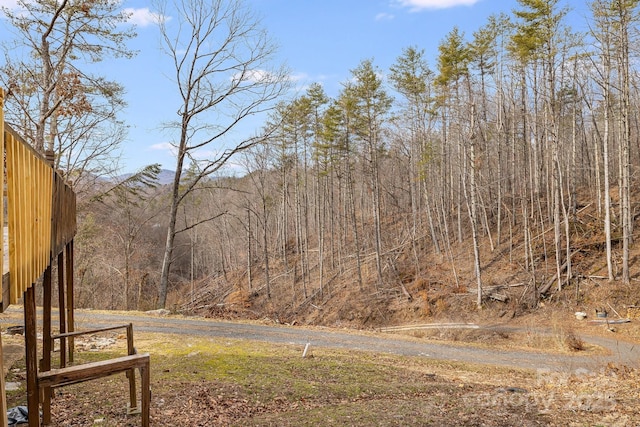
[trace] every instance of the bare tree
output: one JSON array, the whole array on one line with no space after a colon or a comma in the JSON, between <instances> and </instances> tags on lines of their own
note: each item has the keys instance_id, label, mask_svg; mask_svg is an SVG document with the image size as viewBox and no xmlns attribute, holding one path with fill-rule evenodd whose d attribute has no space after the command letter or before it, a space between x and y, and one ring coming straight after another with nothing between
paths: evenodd
<instances>
[{"instance_id":1,"label":"bare tree","mask_svg":"<svg viewBox=\"0 0 640 427\"><path fill-rule=\"evenodd\" d=\"M271 192L276 188L270 177L272 175L270 162L274 157L272 150L273 146L265 142L258 145L248 152L245 158L245 166L249 172L247 175L251 181L255 190L255 207L252 211L261 229L255 231L260 234L262 246L263 264L265 288L267 297L271 299L271 279L269 241L270 243L270 220L271 214L275 206L276 197Z\"/></svg>"},{"instance_id":2,"label":"bare tree","mask_svg":"<svg viewBox=\"0 0 640 427\"><path fill-rule=\"evenodd\" d=\"M408 169L410 173L408 185L410 196L412 219L411 231L412 249L415 262L415 270L419 277L421 268L418 256L418 230L420 226L421 209L420 198L420 180L424 177L431 148L430 143L427 139L427 130L432 126L434 98L432 92L434 73L429 68L424 57L424 51L412 47L405 49L395 64L391 66L389 76L394 88L402 95L404 103L401 116L406 118L398 124L409 129L409 138L398 138L401 142L408 139ZM430 195L425 194L426 214L428 219L429 229L435 251L440 252L439 244L434 227L430 203Z\"/></svg>"},{"instance_id":3,"label":"bare tree","mask_svg":"<svg viewBox=\"0 0 640 427\"><path fill-rule=\"evenodd\" d=\"M175 73L172 80L180 97L177 120L167 126L175 131L176 167L171 192L169 220L160 284L158 306L165 307L175 238L180 231L176 227L178 209L187 195L196 189L199 183L222 168L233 155L253 145L256 139L248 137L228 145L229 136L244 119L268 110L287 87L287 74L283 68L274 69L268 66L275 50L266 33L260 26L257 18L241 0L187 0L173 2L171 12L176 14L175 19L167 19L169 11L165 2L157 4L160 16L166 17L158 22L164 50L172 61ZM196 164L196 172L187 185L180 186L183 171L189 161ZM217 153L206 159L197 160L198 150L208 149Z\"/></svg>"},{"instance_id":4,"label":"bare tree","mask_svg":"<svg viewBox=\"0 0 640 427\"><path fill-rule=\"evenodd\" d=\"M100 220L104 229L110 233L111 239L116 252L123 257L121 264L112 259L110 267L121 277L122 281L121 295L123 299L123 308L129 310L133 305L131 292L133 281L134 265L134 256L142 251L144 233L149 231L149 224L159 216L163 209L157 202L158 175L160 171L160 165L154 164L142 169L93 197L92 201L99 202L96 211L101 211ZM134 306L140 307L139 299ZM140 290L134 293L139 296ZM143 258L146 254L137 256ZM140 289L142 284L138 283Z\"/></svg>"},{"instance_id":5,"label":"bare tree","mask_svg":"<svg viewBox=\"0 0 640 427\"><path fill-rule=\"evenodd\" d=\"M381 286L383 282L382 271L382 232L381 227L382 203L381 199L382 195L380 173L381 154L385 149L382 134L382 128L392 104L392 99L383 88L383 82L378 76L378 70L371 60L363 60L356 69L352 70L353 84L350 88L355 101L356 134L363 144L362 153L366 173L369 178L373 201L372 210L374 225L374 233L377 279L377 286Z\"/></svg>"},{"instance_id":6,"label":"bare tree","mask_svg":"<svg viewBox=\"0 0 640 427\"><path fill-rule=\"evenodd\" d=\"M600 140L603 164L604 206L604 224L608 281L614 280L612 257L611 219L610 172L610 158L609 151L612 119L611 114L611 103L613 87L612 80L614 58L612 57L613 45L613 23L612 8L607 0L595 0L590 5L593 15L594 27L591 32L599 49L599 61L594 59L594 65L600 64L597 81L602 91L602 131L600 131L598 122L594 120L594 126Z\"/></svg>"},{"instance_id":7,"label":"bare tree","mask_svg":"<svg viewBox=\"0 0 640 427\"><path fill-rule=\"evenodd\" d=\"M633 40L631 28L638 22L638 0L616 0L611 2L611 8L614 14L614 27L617 33L614 37L616 46L618 83L620 93L618 102L620 114L618 121L619 143L620 193L623 249L622 258L622 279L625 284L629 284L630 280L629 266L630 262L630 246L632 242L633 222L631 207L631 195L630 191L631 181L631 131L630 127L631 117L631 84L630 53Z\"/></svg>"},{"instance_id":8,"label":"bare tree","mask_svg":"<svg viewBox=\"0 0 640 427\"><path fill-rule=\"evenodd\" d=\"M9 88L8 102L10 115L7 120L17 125L26 139L40 152L49 151L56 153L56 167L62 169L70 176L73 170L76 178L89 168L93 173L115 164L111 157L124 137L124 124L116 119L125 105L122 99L124 88L117 83L89 73L87 64L97 63L109 58L132 57L134 53L126 47L126 42L135 35L131 27L121 25L129 19L117 1L78 1L18 0L16 9L2 8L2 13L7 17L13 37L3 47L5 63L0 69L0 84Z\"/></svg>"}]
</instances>

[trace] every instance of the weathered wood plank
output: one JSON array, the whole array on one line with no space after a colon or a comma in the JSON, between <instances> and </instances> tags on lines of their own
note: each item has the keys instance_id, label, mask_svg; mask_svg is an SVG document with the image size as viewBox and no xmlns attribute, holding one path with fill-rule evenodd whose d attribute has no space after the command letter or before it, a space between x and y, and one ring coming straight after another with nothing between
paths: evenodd
<instances>
[{"instance_id":1,"label":"weathered wood plank","mask_svg":"<svg viewBox=\"0 0 640 427\"><path fill-rule=\"evenodd\" d=\"M64 252L59 252L57 259L58 279L57 277L58 293L59 323L59 329L60 333L66 333L67 331L66 313L65 308L65 284L64 277L65 275ZM60 341L60 367L65 367L67 363L67 359L66 344L67 340L63 337Z\"/></svg>"},{"instance_id":2,"label":"weathered wood plank","mask_svg":"<svg viewBox=\"0 0 640 427\"><path fill-rule=\"evenodd\" d=\"M73 239L67 243L65 251L66 273L67 271L66 280L66 292L67 302L66 306L67 314L67 332L75 332L74 313L74 243ZM74 362L74 338L69 336L68 345L68 362Z\"/></svg>"},{"instance_id":3,"label":"weathered wood plank","mask_svg":"<svg viewBox=\"0 0 640 427\"><path fill-rule=\"evenodd\" d=\"M115 330L120 329L128 329L131 325L130 323L126 324L101 328L92 329L90 330L69 332L52 335L51 339L59 339L71 337L75 337L83 335L93 334Z\"/></svg>"},{"instance_id":4,"label":"weathered wood plank","mask_svg":"<svg viewBox=\"0 0 640 427\"><path fill-rule=\"evenodd\" d=\"M29 427L40 427L40 415L38 409L40 405L39 398L39 392L37 376L38 369L37 354L37 341L36 330L37 318L35 296L35 291L32 286L27 288L24 294L25 343L26 354L27 388L27 403L29 410L28 423Z\"/></svg>"},{"instance_id":5,"label":"weathered wood plank","mask_svg":"<svg viewBox=\"0 0 640 427\"><path fill-rule=\"evenodd\" d=\"M0 295L0 312L9 301L5 296L5 291L9 288L4 286L4 278L5 268L8 268L7 248L5 245L7 236L4 229L4 161L0 161L0 181L2 184L2 190L0 193L0 198L3 202L0 205L0 223L3 227L3 231L0 237L0 269L2 272L2 280L0 283L1 288ZM7 408L3 360L2 342L0 336L0 427L8 427ZM4 90L0 88L0 138L2 138L0 145L0 159L4 159L4 99L5 97Z\"/></svg>"},{"instance_id":6,"label":"weathered wood plank","mask_svg":"<svg viewBox=\"0 0 640 427\"><path fill-rule=\"evenodd\" d=\"M150 365L150 356L148 353L123 356L107 360L94 362L57 369L53 369L38 374L38 380L40 388L49 387L60 387L96 379L127 371L131 369L137 369Z\"/></svg>"}]
</instances>

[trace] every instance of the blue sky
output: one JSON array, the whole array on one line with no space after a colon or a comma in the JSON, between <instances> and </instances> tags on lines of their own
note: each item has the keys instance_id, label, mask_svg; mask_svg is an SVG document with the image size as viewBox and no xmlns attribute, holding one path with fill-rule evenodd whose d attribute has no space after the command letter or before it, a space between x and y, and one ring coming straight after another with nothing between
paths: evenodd
<instances>
[{"instance_id":1,"label":"blue sky","mask_svg":"<svg viewBox=\"0 0 640 427\"><path fill-rule=\"evenodd\" d=\"M262 18L262 24L279 47L275 60L286 64L291 71L291 77L295 82L295 90L302 92L310 83L317 82L323 85L328 95L336 96L352 71L363 59L371 59L385 73L405 48L413 45L424 50L431 66L434 70L438 45L456 25L471 39L473 32L485 24L490 15L504 12L509 14L518 7L517 0L245 0ZM150 163L160 163L165 169L175 169L170 147L171 138L160 130L162 123L175 118L179 106L176 102L175 86L169 83L167 77L173 70L165 55L160 50L159 33L153 22L153 13L147 1L124 0L122 5L133 13L132 20L137 26L138 37L129 45L140 53L132 60L110 60L100 65L100 73L108 78L119 81L126 87L128 107L124 118L130 127L128 138L123 144L122 171L130 172ZM570 22L578 28L584 25L585 16L589 15L585 0L560 0L572 9ZM261 123L256 121L243 125L241 132L256 133ZM0 0L0 5L12 6L16 0Z\"/></svg>"}]
</instances>

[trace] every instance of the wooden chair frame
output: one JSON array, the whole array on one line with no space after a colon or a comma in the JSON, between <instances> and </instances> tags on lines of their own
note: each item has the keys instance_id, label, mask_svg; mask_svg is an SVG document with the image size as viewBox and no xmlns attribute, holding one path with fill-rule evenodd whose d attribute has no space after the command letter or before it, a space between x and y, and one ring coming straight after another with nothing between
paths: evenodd
<instances>
[{"instance_id":1,"label":"wooden chair frame","mask_svg":"<svg viewBox=\"0 0 640 427\"><path fill-rule=\"evenodd\" d=\"M143 418L143 426L148 425L149 413L149 397L144 393L149 391L149 378L145 379L145 371L148 377L149 361L148 354L138 355L133 341L133 323L82 331L67 332L50 336L51 343L50 350L54 347L53 343L56 339L61 341L60 350L67 338L73 338L85 335L91 335L121 329L126 329L127 347L127 356L119 358L67 367L67 360L61 356L59 368L47 370L38 374L38 386L42 403L43 421L45 425L51 423L51 412L50 408L52 388L63 386L106 376L126 370L126 375L129 381L129 393L130 399L127 413L132 414L141 413ZM135 373L136 367L141 373L142 407L137 404ZM51 367L51 351L45 353L40 365Z\"/></svg>"}]
</instances>

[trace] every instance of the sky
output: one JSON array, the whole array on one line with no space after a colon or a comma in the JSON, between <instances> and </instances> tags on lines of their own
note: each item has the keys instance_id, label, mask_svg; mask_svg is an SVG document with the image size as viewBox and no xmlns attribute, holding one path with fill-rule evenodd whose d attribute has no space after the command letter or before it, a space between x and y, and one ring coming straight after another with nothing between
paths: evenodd
<instances>
[{"instance_id":1,"label":"sky","mask_svg":"<svg viewBox=\"0 0 640 427\"><path fill-rule=\"evenodd\" d=\"M384 74L408 46L423 49L431 68L436 69L437 47L456 25L470 41L475 31L486 24L489 16L503 12L511 15L513 10L519 8L517 0L245 0L246 4L256 11L269 35L278 46L273 64L285 64L289 70L293 88L290 97L300 94L312 83L321 83L329 96L337 96L353 70L365 59L370 59ZM107 78L120 82L127 90L125 98L128 105L122 117L129 127L128 137L122 144L121 171L133 172L148 164L160 163L164 169L176 170L171 136L162 130L162 124L177 118L176 112L180 106L175 87L168 78L173 69L165 54L161 51L159 34L149 2L134 0L123 0L122 6L132 13L131 22L136 25L137 37L128 45L139 52L134 59L108 60L100 64L99 72ZM571 9L571 26L581 27L589 13L585 0L559 0ZM240 125L236 134L237 139L257 133L265 118L259 118ZM16 0L0 0L0 5L13 7ZM5 21L0 18L0 41L3 37ZM223 147L210 147L212 152Z\"/></svg>"}]
</instances>

